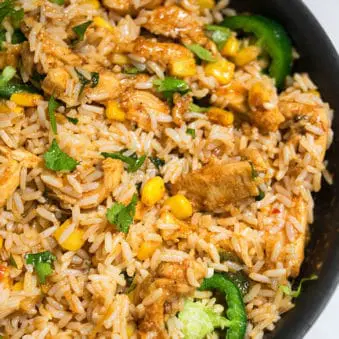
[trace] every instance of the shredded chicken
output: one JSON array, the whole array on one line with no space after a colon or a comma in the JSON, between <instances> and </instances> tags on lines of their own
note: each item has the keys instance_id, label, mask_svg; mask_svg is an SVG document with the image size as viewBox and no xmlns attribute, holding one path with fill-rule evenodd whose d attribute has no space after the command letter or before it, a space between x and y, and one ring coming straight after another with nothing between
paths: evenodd
<instances>
[{"instance_id":1,"label":"shredded chicken","mask_svg":"<svg viewBox=\"0 0 339 339\"><path fill-rule=\"evenodd\" d=\"M171 112L173 121L177 126L181 126L183 123L183 115L189 110L189 106L192 102L192 97L189 95L181 95L177 93L175 93L173 97L173 101L174 105Z\"/></svg>"},{"instance_id":2,"label":"shredded chicken","mask_svg":"<svg viewBox=\"0 0 339 339\"><path fill-rule=\"evenodd\" d=\"M172 187L172 192L176 193L180 191L184 192L188 199L192 201L197 209L215 212L222 211L227 204L258 195L258 189L254 180L251 166L249 162L245 161L230 163L218 163L213 161L205 166L201 169L184 175L178 179Z\"/></svg>"},{"instance_id":3,"label":"shredded chicken","mask_svg":"<svg viewBox=\"0 0 339 339\"><path fill-rule=\"evenodd\" d=\"M102 0L102 4L109 9L122 15L133 13L134 13L143 8L148 9L152 9L160 5L165 1L163 0L150 0L140 1L138 6L136 6L136 2L132 0Z\"/></svg>"},{"instance_id":4,"label":"shredded chicken","mask_svg":"<svg viewBox=\"0 0 339 339\"><path fill-rule=\"evenodd\" d=\"M203 26L196 16L175 5L159 7L152 11L147 18L147 21L142 26L154 34L164 36L175 39L180 39L184 43L197 43L201 45L207 45L208 40L203 30Z\"/></svg>"}]
</instances>

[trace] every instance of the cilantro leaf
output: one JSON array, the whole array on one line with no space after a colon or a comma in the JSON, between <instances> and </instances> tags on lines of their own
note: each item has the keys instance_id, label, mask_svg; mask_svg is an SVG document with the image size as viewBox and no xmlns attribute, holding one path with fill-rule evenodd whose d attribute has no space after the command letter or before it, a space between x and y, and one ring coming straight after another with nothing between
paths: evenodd
<instances>
[{"instance_id":1,"label":"cilantro leaf","mask_svg":"<svg viewBox=\"0 0 339 339\"><path fill-rule=\"evenodd\" d=\"M149 157L150 160L155 166L158 170L165 164L165 161L164 160L157 157Z\"/></svg>"},{"instance_id":2,"label":"cilantro leaf","mask_svg":"<svg viewBox=\"0 0 339 339\"><path fill-rule=\"evenodd\" d=\"M163 93L164 97L171 101L172 98L174 93L177 92L181 94L183 94L187 93L190 89L189 85L183 80L175 78L176 77L166 77L163 79L157 79L153 81L153 84L158 92Z\"/></svg>"},{"instance_id":3,"label":"cilantro leaf","mask_svg":"<svg viewBox=\"0 0 339 339\"><path fill-rule=\"evenodd\" d=\"M49 2L57 4L61 6L62 5L64 5L65 1L66 0L49 0Z\"/></svg>"},{"instance_id":4,"label":"cilantro leaf","mask_svg":"<svg viewBox=\"0 0 339 339\"><path fill-rule=\"evenodd\" d=\"M187 128L186 133L192 136L192 137L194 140L196 136L196 132L195 129L189 128Z\"/></svg>"},{"instance_id":5,"label":"cilantro leaf","mask_svg":"<svg viewBox=\"0 0 339 339\"><path fill-rule=\"evenodd\" d=\"M79 163L74 159L67 155L66 153L62 152L56 140L54 139L50 147L47 152L43 155L45 161L45 165L48 169L56 171L73 171Z\"/></svg>"},{"instance_id":6,"label":"cilantro leaf","mask_svg":"<svg viewBox=\"0 0 339 339\"><path fill-rule=\"evenodd\" d=\"M12 255L10 255L9 260L9 265L14 266L12 267L18 268L17 264L15 260Z\"/></svg>"},{"instance_id":7,"label":"cilantro leaf","mask_svg":"<svg viewBox=\"0 0 339 339\"><path fill-rule=\"evenodd\" d=\"M210 62L214 62L216 60L211 53L211 52L200 45L198 44L192 44L190 45L185 45L186 49L187 48L196 55L199 59Z\"/></svg>"},{"instance_id":8,"label":"cilantro leaf","mask_svg":"<svg viewBox=\"0 0 339 339\"><path fill-rule=\"evenodd\" d=\"M0 3L0 25L7 16L11 19L12 25L17 29L19 25L24 16L24 10L22 9L16 10L15 7L16 0L4 0L4 1Z\"/></svg>"},{"instance_id":9,"label":"cilantro leaf","mask_svg":"<svg viewBox=\"0 0 339 339\"><path fill-rule=\"evenodd\" d=\"M74 118L66 116L67 120L71 122L72 124L76 125L77 124L79 120L76 118Z\"/></svg>"},{"instance_id":10,"label":"cilantro leaf","mask_svg":"<svg viewBox=\"0 0 339 339\"><path fill-rule=\"evenodd\" d=\"M318 276L314 274L313 274L309 277L305 278L301 279L301 280L298 286L297 290L292 290L289 286L285 285L280 285L279 288L281 291L287 295L294 297L292 298L297 298L300 294L302 290L302 286L304 282L308 281L317 280L318 278Z\"/></svg>"},{"instance_id":11,"label":"cilantro leaf","mask_svg":"<svg viewBox=\"0 0 339 339\"><path fill-rule=\"evenodd\" d=\"M48 105L48 112L52 130L54 134L57 134L57 126L56 122L55 111L60 105L60 103L59 102L55 100L54 96L52 95L49 100Z\"/></svg>"},{"instance_id":12,"label":"cilantro leaf","mask_svg":"<svg viewBox=\"0 0 339 339\"><path fill-rule=\"evenodd\" d=\"M118 159L126 163L127 165L127 171L130 172L136 172L143 164L146 158L146 154L138 158L136 154L134 152L134 154L130 156L126 156L121 153L123 152L117 153L112 153L102 152L101 155L102 155L106 158Z\"/></svg>"},{"instance_id":13,"label":"cilantro leaf","mask_svg":"<svg viewBox=\"0 0 339 339\"><path fill-rule=\"evenodd\" d=\"M130 203L126 206L120 203L115 203L111 208L107 210L106 216L108 221L112 224L116 225L119 231L126 233L128 233L130 225L133 223L133 219L135 214L136 207L138 199L136 194L134 194Z\"/></svg>"},{"instance_id":14,"label":"cilantro leaf","mask_svg":"<svg viewBox=\"0 0 339 339\"><path fill-rule=\"evenodd\" d=\"M91 88L95 88L98 85L99 81L99 73L95 72L91 72Z\"/></svg>"},{"instance_id":15,"label":"cilantro leaf","mask_svg":"<svg viewBox=\"0 0 339 339\"><path fill-rule=\"evenodd\" d=\"M207 107L202 107L197 105L193 103L192 102L189 106L190 111L199 113L203 113L207 112L209 108Z\"/></svg>"},{"instance_id":16,"label":"cilantro leaf","mask_svg":"<svg viewBox=\"0 0 339 339\"><path fill-rule=\"evenodd\" d=\"M83 23L76 26L72 28L73 32L77 35L77 39L73 41L73 43L77 43L84 40L85 33L87 29L92 23L94 21L87 21Z\"/></svg>"},{"instance_id":17,"label":"cilantro leaf","mask_svg":"<svg viewBox=\"0 0 339 339\"><path fill-rule=\"evenodd\" d=\"M259 188L259 192L258 196L255 197L256 202L257 201L260 201L264 199L265 195L265 192L260 189Z\"/></svg>"},{"instance_id":18,"label":"cilantro leaf","mask_svg":"<svg viewBox=\"0 0 339 339\"><path fill-rule=\"evenodd\" d=\"M88 84L90 84L91 88L93 88L97 86L99 81L99 73L93 72L91 72L91 78L90 80L85 77L84 74L75 68L75 70L79 79L79 80L82 85L79 94L80 95Z\"/></svg>"},{"instance_id":19,"label":"cilantro leaf","mask_svg":"<svg viewBox=\"0 0 339 339\"><path fill-rule=\"evenodd\" d=\"M209 25L205 26L205 28L207 31L211 31L212 33L211 37L212 39L216 44L219 50L222 50L231 34L231 31L227 28L222 26L214 25Z\"/></svg>"},{"instance_id":20,"label":"cilantro leaf","mask_svg":"<svg viewBox=\"0 0 339 339\"><path fill-rule=\"evenodd\" d=\"M42 252L33 254L27 254L25 258L26 258L26 263L29 264L33 265L34 269L36 272L40 283L44 284L46 281L46 277L53 273L52 265L56 258L51 252L47 251L44 251L46 252Z\"/></svg>"}]
</instances>

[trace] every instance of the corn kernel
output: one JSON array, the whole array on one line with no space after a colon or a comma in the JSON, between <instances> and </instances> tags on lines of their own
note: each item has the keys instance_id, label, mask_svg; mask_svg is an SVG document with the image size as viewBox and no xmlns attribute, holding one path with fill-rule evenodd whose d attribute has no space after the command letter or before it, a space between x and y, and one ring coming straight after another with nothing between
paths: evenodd
<instances>
[{"instance_id":1,"label":"corn kernel","mask_svg":"<svg viewBox=\"0 0 339 339\"><path fill-rule=\"evenodd\" d=\"M261 52L261 51L260 47L256 46L249 46L240 50L237 54L234 60L236 65L239 66L243 66L253 61L258 57Z\"/></svg>"},{"instance_id":2,"label":"corn kernel","mask_svg":"<svg viewBox=\"0 0 339 339\"><path fill-rule=\"evenodd\" d=\"M234 36L230 36L223 48L221 52L223 56L230 57L235 57L237 54L239 50L239 44L240 46L239 40Z\"/></svg>"},{"instance_id":3,"label":"corn kernel","mask_svg":"<svg viewBox=\"0 0 339 339\"><path fill-rule=\"evenodd\" d=\"M83 238L84 233L85 232L79 229L76 229L70 234L68 238L61 243L60 244L59 240L61 236L64 232L71 224L72 220L68 219L54 232L54 236L55 238L63 249L71 251L76 251L80 249L83 245L85 242Z\"/></svg>"},{"instance_id":4,"label":"corn kernel","mask_svg":"<svg viewBox=\"0 0 339 339\"><path fill-rule=\"evenodd\" d=\"M198 0L197 2L199 7L201 8L199 9L211 9L215 7L215 1L213 0Z\"/></svg>"},{"instance_id":5,"label":"corn kernel","mask_svg":"<svg viewBox=\"0 0 339 339\"><path fill-rule=\"evenodd\" d=\"M106 117L111 120L114 120L122 122L125 120L125 113L120 107L119 103L115 101L108 101L106 107Z\"/></svg>"},{"instance_id":6,"label":"corn kernel","mask_svg":"<svg viewBox=\"0 0 339 339\"><path fill-rule=\"evenodd\" d=\"M93 23L97 26L102 27L107 29L111 32L113 33L114 31L114 27L107 21L101 17L97 16L93 18Z\"/></svg>"},{"instance_id":7,"label":"corn kernel","mask_svg":"<svg viewBox=\"0 0 339 339\"><path fill-rule=\"evenodd\" d=\"M26 93L15 93L11 96L10 100L14 102L18 105L24 107L34 107L38 105L38 102L42 100L43 98L42 96L38 94Z\"/></svg>"},{"instance_id":8,"label":"corn kernel","mask_svg":"<svg viewBox=\"0 0 339 339\"><path fill-rule=\"evenodd\" d=\"M194 76L196 73L196 66L195 59L193 58L188 58L186 59L176 60L170 63L170 74L173 76L183 77Z\"/></svg>"},{"instance_id":9,"label":"corn kernel","mask_svg":"<svg viewBox=\"0 0 339 339\"><path fill-rule=\"evenodd\" d=\"M184 196L184 195L178 194L174 196L173 196L166 200L165 205L170 207L171 212L179 219L185 219L191 216L193 212L192 205L188 199Z\"/></svg>"},{"instance_id":10,"label":"corn kernel","mask_svg":"<svg viewBox=\"0 0 339 339\"><path fill-rule=\"evenodd\" d=\"M215 107L211 107L208 111L207 113L210 120L221 125L226 126L232 125L234 121L234 115L232 112L228 111Z\"/></svg>"},{"instance_id":11,"label":"corn kernel","mask_svg":"<svg viewBox=\"0 0 339 339\"><path fill-rule=\"evenodd\" d=\"M82 0L80 3L80 4L85 5L91 5L95 10L96 8L96 10L100 8L100 4L98 0Z\"/></svg>"},{"instance_id":12,"label":"corn kernel","mask_svg":"<svg viewBox=\"0 0 339 339\"><path fill-rule=\"evenodd\" d=\"M159 200L161 200L164 195L165 191L165 187L164 182L162 178L158 176L155 177L150 179L145 183L145 184L142 190L141 199L141 200L144 204L148 206L152 206L156 204Z\"/></svg>"},{"instance_id":13,"label":"corn kernel","mask_svg":"<svg viewBox=\"0 0 339 339\"><path fill-rule=\"evenodd\" d=\"M56 113L55 115L57 123L60 124L65 124L67 122L67 118L62 114L60 113Z\"/></svg>"},{"instance_id":14,"label":"corn kernel","mask_svg":"<svg viewBox=\"0 0 339 339\"><path fill-rule=\"evenodd\" d=\"M152 241L146 241L142 243L139 249L137 254L137 258L140 260L145 260L151 257L156 250L157 249L161 246L161 244L160 242Z\"/></svg>"},{"instance_id":15,"label":"corn kernel","mask_svg":"<svg viewBox=\"0 0 339 339\"><path fill-rule=\"evenodd\" d=\"M123 54L117 53L118 54L114 54L112 60L113 63L119 65L124 65L129 64L129 60L127 56Z\"/></svg>"},{"instance_id":16,"label":"corn kernel","mask_svg":"<svg viewBox=\"0 0 339 339\"><path fill-rule=\"evenodd\" d=\"M218 81L219 83L224 85L229 83L233 78L234 74L235 65L225 59L219 59L219 60L213 63L209 63L204 67L206 75L215 77Z\"/></svg>"},{"instance_id":17,"label":"corn kernel","mask_svg":"<svg viewBox=\"0 0 339 339\"><path fill-rule=\"evenodd\" d=\"M19 291L23 290L23 288L24 286L22 281L18 281L20 282L16 282L12 287L12 290L15 291Z\"/></svg>"},{"instance_id":18,"label":"corn kernel","mask_svg":"<svg viewBox=\"0 0 339 339\"><path fill-rule=\"evenodd\" d=\"M11 108L4 103L0 103L0 114L10 113L14 112L12 113L22 114L24 110L22 107L13 105L14 106L16 107L12 108Z\"/></svg>"},{"instance_id":19,"label":"corn kernel","mask_svg":"<svg viewBox=\"0 0 339 339\"><path fill-rule=\"evenodd\" d=\"M3 242L4 242L2 237L0 235L0 250L1 250L3 246Z\"/></svg>"},{"instance_id":20,"label":"corn kernel","mask_svg":"<svg viewBox=\"0 0 339 339\"><path fill-rule=\"evenodd\" d=\"M130 338L135 334L136 330L136 324L133 322L129 322L127 325L126 331L127 333L127 337Z\"/></svg>"}]
</instances>

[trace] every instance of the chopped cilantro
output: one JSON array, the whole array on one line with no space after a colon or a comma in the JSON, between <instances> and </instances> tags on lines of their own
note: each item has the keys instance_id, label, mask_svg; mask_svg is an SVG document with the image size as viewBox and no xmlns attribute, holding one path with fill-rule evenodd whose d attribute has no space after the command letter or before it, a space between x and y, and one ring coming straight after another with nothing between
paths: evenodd
<instances>
[{"instance_id":1,"label":"chopped cilantro","mask_svg":"<svg viewBox=\"0 0 339 339\"><path fill-rule=\"evenodd\" d=\"M17 264L15 260L12 255L10 255L9 260L9 265L14 266L12 267L18 268Z\"/></svg>"},{"instance_id":2,"label":"chopped cilantro","mask_svg":"<svg viewBox=\"0 0 339 339\"><path fill-rule=\"evenodd\" d=\"M196 132L195 129L189 128L187 128L186 133L192 136L192 137L194 140L196 136Z\"/></svg>"},{"instance_id":3,"label":"chopped cilantro","mask_svg":"<svg viewBox=\"0 0 339 339\"><path fill-rule=\"evenodd\" d=\"M138 200L136 194L134 194L130 203L126 206L123 204L119 203L115 203L111 208L107 210L106 216L109 222L112 224L116 225L117 227L120 232L128 233L130 225L133 223L133 219L135 214L136 206Z\"/></svg>"},{"instance_id":4,"label":"chopped cilantro","mask_svg":"<svg viewBox=\"0 0 339 339\"><path fill-rule=\"evenodd\" d=\"M66 0L49 0L49 2L54 3L61 6L62 5L64 5L65 1Z\"/></svg>"},{"instance_id":5,"label":"chopped cilantro","mask_svg":"<svg viewBox=\"0 0 339 339\"><path fill-rule=\"evenodd\" d=\"M24 10L22 9L15 10L16 0L4 0L4 1L0 3L0 25L6 17L9 17L13 26L18 29L20 23L24 16Z\"/></svg>"},{"instance_id":6,"label":"chopped cilantro","mask_svg":"<svg viewBox=\"0 0 339 339\"><path fill-rule=\"evenodd\" d=\"M165 161L164 160L157 157L149 157L150 160L155 166L158 170L165 164Z\"/></svg>"},{"instance_id":7,"label":"chopped cilantro","mask_svg":"<svg viewBox=\"0 0 339 339\"><path fill-rule=\"evenodd\" d=\"M62 152L56 140L54 139L50 147L47 152L43 155L45 162L46 168L56 171L73 171L79 163L74 159L67 155L66 153Z\"/></svg>"},{"instance_id":8,"label":"chopped cilantro","mask_svg":"<svg viewBox=\"0 0 339 339\"><path fill-rule=\"evenodd\" d=\"M174 93L177 92L183 94L187 93L190 89L189 85L183 80L175 78L176 77L166 77L163 79L157 79L153 81L153 85L155 86L157 91L163 93L164 97L168 99L172 99Z\"/></svg>"},{"instance_id":9,"label":"chopped cilantro","mask_svg":"<svg viewBox=\"0 0 339 339\"><path fill-rule=\"evenodd\" d=\"M77 43L84 40L85 33L87 29L92 23L94 21L87 21L83 23L76 26L72 28L73 32L77 35L77 39L73 41L73 43Z\"/></svg>"},{"instance_id":10,"label":"chopped cilantro","mask_svg":"<svg viewBox=\"0 0 339 339\"><path fill-rule=\"evenodd\" d=\"M258 196L255 197L256 202L257 201L260 201L264 199L265 195L265 192L260 189L259 188L259 192Z\"/></svg>"},{"instance_id":11,"label":"chopped cilantro","mask_svg":"<svg viewBox=\"0 0 339 339\"><path fill-rule=\"evenodd\" d=\"M202 107L197 105L193 103L192 102L189 106L190 111L199 113L203 113L207 112L209 108L207 107Z\"/></svg>"},{"instance_id":12,"label":"chopped cilantro","mask_svg":"<svg viewBox=\"0 0 339 339\"><path fill-rule=\"evenodd\" d=\"M55 100L54 96L52 95L49 100L48 105L48 112L52 130L54 134L57 134L57 126L56 122L55 111L60 105L60 103L59 102Z\"/></svg>"},{"instance_id":13,"label":"chopped cilantro","mask_svg":"<svg viewBox=\"0 0 339 339\"><path fill-rule=\"evenodd\" d=\"M118 153L110 153L104 152L100 154L106 158L119 159L127 164L127 171L130 172L136 172L143 164L146 158L146 155L140 156L142 157L138 157L135 153L130 156L126 156L122 154L125 151L122 151Z\"/></svg>"},{"instance_id":14,"label":"chopped cilantro","mask_svg":"<svg viewBox=\"0 0 339 339\"><path fill-rule=\"evenodd\" d=\"M291 287L290 287L286 285L280 285L279 288L281 291L287 295L294 297L292 298L297 298L300 294L302 290L302 286L304 282L308 281L317 280L318 278L318 276L314 274L313 274L309 277L305 278L301 279L301 280L298 286L297 290L292 290Z\"/></svg>"},{"instance_id":15,"label":"chopped cilantro","mask_svg":"<svg viewBox=\"0 0 339 339\"><path fill-rule=\"evenodd\" d=\"M66 116L67 120L71 122L72 124L76 125L77 124L79 120L76 118L74 118Z\"/></svg>"},{"instance_id":16,"label":"chopped cilantro","mask_svg":"<svg viewBox=\"0 0 339 339\"><path fill-rule=\"evenodd\" d=\"M12 44L19 44L27 40L25 36L20 29L15 29L12 36L11 41Z\"/></svg>"},{"instance_id":17,"label":"chopped cilantro","mask_svg":"<svg viewBox=\"0 0 339 339\"><path fill-rule=\"evenodd\" d=\"M250 160L249 163L251 167L251 175L253 180L257 178L258 177L258 173L255 168L252 162Z\"/></svg>"},{"instance_id":18,"label":"chopped cilantro","mask_svg":"<svg viewBox=\"0 0 339 339\"><path fill-rule=\"evenodd\" d=\"M91 88L95 88L98 85L99 81L99 73L95 72L91 72Z\"/></svg>"},{"instance_id":19,"label":"chopped cilantro","mask_svg":"<svg viewBox=\"0 0 339 339\"><path fill-rule=\"evenodd\" d=\"M224 46L231 34L231 32L228 28L216 25L208 25L204 28L208 31L212 32L211 37L212 39L216 44L219 50L223 49Z\"/></svg>"},{"instance_id":20,"label":"chopped cilantro","mask_svg":"<svg viewBox=\"0 0 339 339\"><path fill-rule=\"evenodd\" d=\"M52 267L53 261L57 259L56 258L51 252L47 251L43 252L33 254L30 254L26 255L26 263L29 264L33 265L34 269L36 272L39 279L39 282L43 284L46 282L46 277L50 275L53 271Z\"/></svg>"},{"instance_id":21,"label":"chopped cilantro","mask_svg":"<svg viewBox=\"0 0 339 339\"><path fill-rule=\"evenodd\" d=\"M190 45L185 45L186 49L187 48L196 55L199 59L210 62L214 62L216 60L211 53L211 52L200 45L198 44L192 44Z\"/></svg>"},{"instance_id":22,"label":"chopped cilantro","mask_svg":"<svg viewBox=\"0 0 339 339\"><path fill-rule=\"evenodd\" d=\"M75 70L79 79L80 83L82 84L79 95L83 92L84 88L89 84L90 84L90 87L93 88L97 86L99 81L99 73L93 72L91 72L91 78L90 80L85 77L82 73L75 68Z\"/></svg>"}]
</instances>

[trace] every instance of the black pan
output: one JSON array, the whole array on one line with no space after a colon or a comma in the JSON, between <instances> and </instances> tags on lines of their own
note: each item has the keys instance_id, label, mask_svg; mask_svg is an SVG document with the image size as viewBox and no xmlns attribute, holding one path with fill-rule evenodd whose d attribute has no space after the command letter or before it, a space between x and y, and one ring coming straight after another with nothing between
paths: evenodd
<instances>
[{"instance_id":1,"label":"black pan","mask_svg":"<svg viewBox=\"0 0 339 339\"><path fill-rule=\"evenodd\" d=\"M267 334L265 338L297 339L303 337L316 320L328 302L339 282L339 201L337 194L339 183L337 179L331 187L323 181L322 190L315 195L315 221L311 228L311 240L306 249L306 258L301 271L301 276L308 276L315 273L319 276L318 280L304 285L303 293L296 301L296 307L284 315L273 332ZM339 59L338 55L329 39L317 21L304 4L298 0L233 0L230 6L240 11L244 11L263 15L273 18L282 23L289 33L302 58L296 63L293 71L310 73L311 77L319 87L324 100L329 102L334 111L339 114ZM339 118L335 116L333 124L335 139L326 157L329 162L329 169L336 177L339 172L338 168L339 162ZM325 0L322 5L326 6Z\"/></svg>"}]
</instances>

